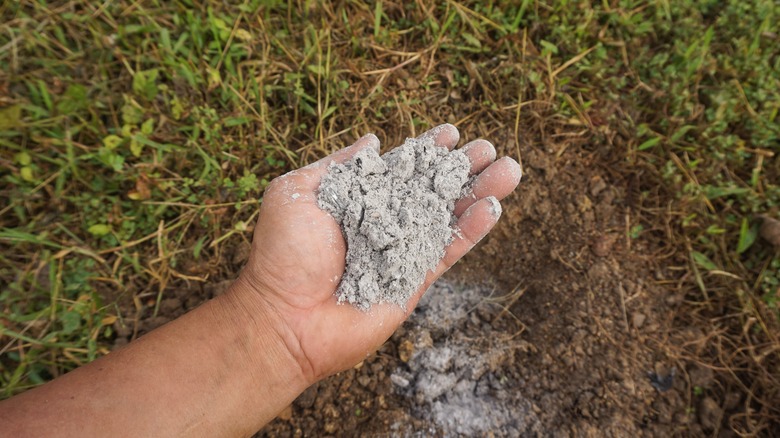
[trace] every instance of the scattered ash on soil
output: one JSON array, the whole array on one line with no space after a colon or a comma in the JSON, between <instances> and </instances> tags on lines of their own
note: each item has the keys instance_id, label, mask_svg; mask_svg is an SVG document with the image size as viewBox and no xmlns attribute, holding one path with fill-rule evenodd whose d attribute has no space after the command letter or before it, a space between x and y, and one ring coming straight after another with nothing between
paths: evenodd
<instances>
[{"instance_id":1,"label":"scattered ash on soil","mask_svg":"<svg viewBox=\"0 0 780 438\"><path fill-rule=\"evenodd\" d=\"M540 423L532 409L532 404L524 398L520 382L505 369L513 367L515 350L527 350L530 346L510 333L495 331L489 324L482 327L481 320L494 320L501 315L503 308L490 299L490 290L458 287L441 281L431 287L408 321L408 339L406 347L411 352L405 364L401 364L390 376L397 392L413 401L413 416L431 423L431 432L439 432L448 435L482 436L491 433L515 437L531 431L541 432ZM468 318L481 328L478 333L468 333L460 330ZM390 427L395 432L406 433L405 425L400 423Z\"/></svg>"}]
</instances>

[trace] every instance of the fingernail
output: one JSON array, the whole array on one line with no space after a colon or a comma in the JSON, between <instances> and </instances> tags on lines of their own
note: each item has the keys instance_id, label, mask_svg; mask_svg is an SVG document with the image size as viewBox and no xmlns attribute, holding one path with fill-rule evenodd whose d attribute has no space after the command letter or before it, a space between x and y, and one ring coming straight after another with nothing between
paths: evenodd
<instances>
[{"instance_id":1,"label":"fingernail","mask_svg":"<svg viewBox=\"0 0 780 438\"><path fill-rule=\"evenodd\" d=\"M477 139L479 140L474 140L470 142L463 146L460 150L465 153L466 152L478 146L486 144L490 146L490 147L494 146L489 141L482 139Z\"/></svg>"},{"instance_id":2,"label":"fingernail","mask_svg":"<svg viewBox=\"0 0 780 438\"><path fill-rule=\"evenodd\" d=\"M502 214L502 207L499 201L493 196L487 196L489 197L485 198L491 204L490 208L490 212L496 220L499 219Z\"/></svg>"},{"instance_id":3,"label":"fingernail","mask_svg":"<svg viewBox=\"0 0 780 438\"><path fill-rule=\"evenodd\" d=\"M455 126L449 123L445 123L437 126L425 132L418 137L418 139L424 139L422 140L431 139L436 140L440 133L446 130L452 130L459 135L459 132Z\"/></svg>"},{"instance_id":4,"label":"fingernail","mask_svg":"<svg viewBox=\"0 0 780 438\"><path fill-rule=\"evenodd\" d=\"M377 136L372 133L368 133L359 139L357 143L366 142L366 147L370 147L374 149L379 153L380 147L380 142Z\"/></svg>"},{"instance_id":5,"label":"fingernail","mask_svg":"<svg viewBox=\"0 0 780 438\"><path fill-rule=\"evenodd\" d=\"M418 138L421 139L435 138L441 131L442 130L444 125L438 125L421 134Z\"/></svg>"},{"instance_id":6,"label":"fingernail","mask_svg":"<svg viewBox=\"0 0 780 438\"><path fill-rule=\"evenodd\" d=\"M478 139L470 142L463 146L460 150L464 153L469 153L473 148L480 147L484 149L481 154L484 158L484 156L489 156L490 161L494 161L496 158L496 153L495 146L490 142L486 140L482 139Z\"/></svg>"},{"instance_id":7,"label":"fingernail","mask_svg":"<svg viewBox=\"0 0 780 438\"><path fill-rule=\"evenodd\" d=\"M508 161L512 163L509 167L511 174L515 180L515 184L518 184L522 178L523 174L523 170L521 165L515 160L512 157L506 156L500 159L503 160Z\"/></svg>"}]
</instances>

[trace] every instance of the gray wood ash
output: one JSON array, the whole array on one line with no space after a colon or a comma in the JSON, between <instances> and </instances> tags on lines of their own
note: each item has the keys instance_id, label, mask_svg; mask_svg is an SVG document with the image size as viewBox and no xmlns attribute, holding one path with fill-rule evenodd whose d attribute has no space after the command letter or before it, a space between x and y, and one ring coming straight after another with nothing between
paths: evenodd
<instances>
[{"instance_id":1,"label":"gray wood ash","mask_svg":"<svg viewBox=\"0 0 780 438\"><path fill-rule=\"evenodd\" d=\"M454 204L467 182L470 165L468 158L461 151L451 151L435 145L431 137L407 140L403 145L382 156L373 148L363 149L345 164L331 164L320 185L318 196L318 206L333 216L341 227L347 246L346 269L336 292L339 303L347 302L363 310L368 310L372 304L388 302L403 307L424 281L427 272L435 267L443 257L446 246L451 242L455 218L453 214Z\"/></svg>"}]
</instances>

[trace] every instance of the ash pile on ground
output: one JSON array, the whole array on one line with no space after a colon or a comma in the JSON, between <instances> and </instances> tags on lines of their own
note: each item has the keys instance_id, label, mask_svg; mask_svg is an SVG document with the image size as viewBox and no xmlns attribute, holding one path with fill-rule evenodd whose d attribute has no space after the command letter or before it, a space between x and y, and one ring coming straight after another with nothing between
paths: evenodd
<instances>
[{"instance_id":1,"label":"ash pile on ground","mask_svg":"<svg viewBox=\"0 0 780 438\"><path fill-rule=\"evenodd\" d=\"M410 358L389 376L399 394L413 399L413 415L431 425L430 433L441 433L447 436L481 436L489 433L507 436L516 436L534 431L541 432L541 425L530 402L524 398L516 378L505 372L505 368L514 366L515 351L528 349L528 344L515 338L512 333L495 333L489 325L485 325L483 337L471 337L460 330L466 320L472 320L479 326L482 319L493 319L501 315L502 307L490 302L490 290L457 287L440 280L430 288L409 320L406 351L411 351ZM406 424L398 423L391 426L393 432L407 433Z\"/></svg>"}]
</instances>

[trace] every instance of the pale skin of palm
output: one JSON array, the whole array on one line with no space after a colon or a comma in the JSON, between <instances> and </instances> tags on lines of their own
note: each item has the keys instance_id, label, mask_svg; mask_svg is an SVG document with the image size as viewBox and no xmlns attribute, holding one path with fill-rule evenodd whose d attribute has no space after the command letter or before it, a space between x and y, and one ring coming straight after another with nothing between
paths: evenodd
<instances>
[{"instance_id":1,"label":"pale skin of palm","mask_svg":"<svg viewBox=\"0 0 780 438\"><path fill-rule=\"evenodd\" d=\"M364 147L379 148L379 139L369 134L351 145L313 164L275 179L264 194L248 263L228 291L178 319L142 337L123 348L37 388L0 402L0 436L250 436L273 418L310 385L327 376L354 366L381 346L409 315L426 289L491 230L499 217L489 196L501 200L513 191L521 179L521 167L508 156L496 161L496 151L488 141L478 139L462 147L471 162L471 173L478 175L472 196L457 201L455 211L458 230L439 265L431 271L405 309L391 304L374 305L368 312L337 303L334 293L345 267L346 246L336 221L316 206L317 188L331 161L344 162ZM455 148L460 135L453 125L443 125L421 135L433 137L437 147Z\"/></svg>"}]
</instances>

